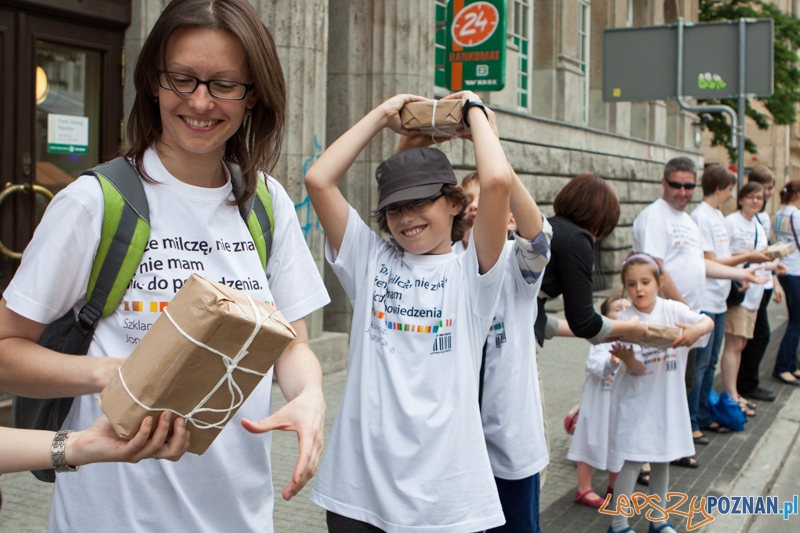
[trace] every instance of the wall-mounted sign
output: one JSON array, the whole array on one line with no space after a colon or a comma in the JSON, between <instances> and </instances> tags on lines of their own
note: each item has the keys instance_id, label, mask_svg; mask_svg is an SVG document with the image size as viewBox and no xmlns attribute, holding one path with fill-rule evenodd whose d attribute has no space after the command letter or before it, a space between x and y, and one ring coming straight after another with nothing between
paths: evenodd
<instances>
[{"instance_id":1,"label":"wall-mounted sign","mask_svg":"<svg viewBox=\"0 0 800 533\"><path fill-rule=\"evenodd\" d=\"M84 154L88 152L89 138L89 118L87 117L53 114L48 114L47 138L48 146L47 151L50 153L69 153Z\"/></svg>"},{"instance_id":2,"label":"wall-mounted sign","mask_svg":"<svg viewBox=\"0 0 800 533\"><path fill-rule=\"evenodd\" d=\"M447 27L446 49L445 80L449 90L497 91L502 90L505 84L506 34L506 0L449 0L447 7L446 29Z\"/></svg>"}]
</instances>

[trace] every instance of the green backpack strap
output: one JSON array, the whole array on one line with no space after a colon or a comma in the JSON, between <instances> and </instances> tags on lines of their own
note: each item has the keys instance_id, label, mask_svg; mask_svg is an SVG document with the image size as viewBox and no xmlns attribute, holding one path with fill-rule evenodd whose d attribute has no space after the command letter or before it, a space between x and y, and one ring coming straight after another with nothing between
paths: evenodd
<instances>
[{"instance_id":1,"label":"green backpack strap","mask_svg":"<svg viewBox=\"0 0 800 533\"><path fill-rule=\"evenodd\" d=\"M100 243L93 264L86 295L87 304L81 311L79 319L96 321L100 316L107 316L119 306L124 294L140 263L150 235L149 207L142 183L137 172L127 159L120 157L84 172L97 178L101 186L104 200L104 211Z\"/></svg>"},{"instance_id":2,"label":"green backpack strap","mask_svg":"<svg viewBox=\"0 0 800 533\"><path fill-rule=\"evenodd\" d=\"M274 212L270 194L265 181L258 177L256 193L244 205L240 206L240 213L254 241L262 266L266 270L272 246L274 222ZM240 167L234 163L226 162L231 175L234 195L238 197L240 192L243 188L243 178Z\"/></svg>"}]
</instances>

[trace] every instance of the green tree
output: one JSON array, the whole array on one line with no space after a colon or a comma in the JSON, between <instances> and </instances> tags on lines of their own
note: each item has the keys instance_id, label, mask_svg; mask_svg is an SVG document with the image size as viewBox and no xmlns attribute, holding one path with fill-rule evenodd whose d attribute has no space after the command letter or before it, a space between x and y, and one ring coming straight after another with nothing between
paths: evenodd
<instances>
[{"instance_id":1,"label":"green tree","mask_svg":"<svg viewBox=\"0 0 800 533\"><path fill-rule=\"evenodd\" d=\"M797 111L795 105L800 102L800 72L796 50L800 48L800 19L782 12L774 3L757 0L699 0L699 21L704 22L727 20L737 20L742 17L747 18L771 18L774 22L774 92L772 97L756 99L762 102L770 114L775 125L790 125L795 123ZM730 147L730 127L727 114L701 114L704 122L713 135L712 146L726 146L731 161L736 162L736 149ZM747 101L745 111L746 116L751 118L757 125L759 129L766 130L769 126L768 116L759 112ZM701 104L725 104L738 111L738 101L734 99L713 100L700 100ZM757 153L757 147L751 139L745 137L745 150L753 154Z\"/></svg>"}]
</instances>

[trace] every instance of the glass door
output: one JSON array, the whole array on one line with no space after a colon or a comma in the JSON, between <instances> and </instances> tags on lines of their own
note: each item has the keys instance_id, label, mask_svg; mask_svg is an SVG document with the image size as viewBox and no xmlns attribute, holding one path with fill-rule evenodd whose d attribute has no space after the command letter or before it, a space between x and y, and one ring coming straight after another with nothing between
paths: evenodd
<instances>
[{"instance_id":1,"label":"glass door","mask_svg":"<svg viewBox=\"0 0 800 533\"><path fill-rule=\"evenodd\" d=\"M98 28L3 8L0 12L0 103L0 145L2 178L0 182L0 294L12 279L22 253L52 196L73 181L84 171L119 154L123 113L122 96L122 53L123 31Z\"/></svg>"}]
</instances>

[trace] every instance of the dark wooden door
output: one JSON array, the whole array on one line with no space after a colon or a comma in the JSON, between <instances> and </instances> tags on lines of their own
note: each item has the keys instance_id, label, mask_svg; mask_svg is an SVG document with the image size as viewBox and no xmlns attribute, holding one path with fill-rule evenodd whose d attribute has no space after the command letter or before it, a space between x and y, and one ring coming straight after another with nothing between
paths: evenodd
<instances>
[{"instance_id":1,"label":"dark wooden door","mask_svg":"<svg viewBox=\"0 0 800 533\"><path fill-rule=\"evenodd\" d=\"M123 113L122 62L123 30L106 28L36 12L0 7L0 173L0 293L6 288L19 264L19 256L29 241L51 197L77 178L83 170L114 157L119 153Z\"/></svg>"}]
</instances>

